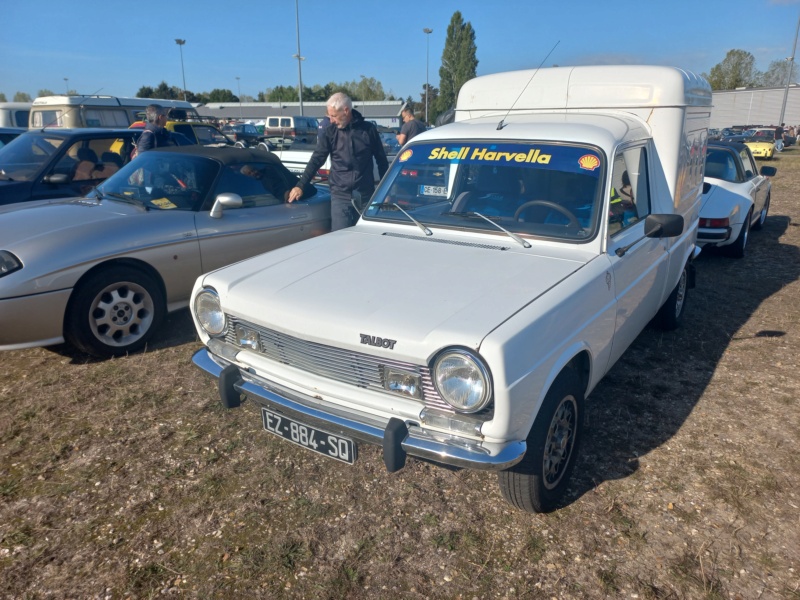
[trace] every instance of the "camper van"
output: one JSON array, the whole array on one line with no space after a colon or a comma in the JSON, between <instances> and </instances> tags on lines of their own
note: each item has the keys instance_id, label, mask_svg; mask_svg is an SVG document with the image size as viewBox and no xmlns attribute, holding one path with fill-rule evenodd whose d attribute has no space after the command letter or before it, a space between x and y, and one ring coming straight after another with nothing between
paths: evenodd
<instances>
[{"instance_id":1,"label":"camper van","mask_svg":"<svg viewBox=\"0 0 800 600\"><path fill-rule=\"evenodd\" d=\"M70 128L126 128L139 119L149 104L158 104L165 107L184 109L188 116L198 116L190 102L179 100L132 98L92 95L88 96L69 95L38 97L32 103L29 121L29 128L57 127Z\"/></svg>"},{"instance_id":2,"label":"camper van","mask_svg":"<svg viewBox=\"0 0 800 600\"><path fill-rule=\"evenodd\" d=\"M0 102L0 127L22 127L27 128L28 126L31 102Z\"/></svg>"},{"instance_id":3,"label":"camper van","mask_svg":"<svg viewBox=\"0 0 800 600\"><path fill-rule=\"evenodd\" d=\"M402 148L354 226L264 254L200 276L189 305L204 348L194 354L194 364L215 378L223 406L237 407L243 395L257 404L265 432L347 465L359 460L358 444L382 446L384 466L391 472L401 469L409 456L455 468L495 471L503 497L516 508L537 513L561 507L583 436L585 400L649 322L669 331L680 324L692 284L712 90L705 80L681 69L653 66L581 66L499 73L471 79L459 91L454 122L422 133Z\"/></svg>"}]
</instances>

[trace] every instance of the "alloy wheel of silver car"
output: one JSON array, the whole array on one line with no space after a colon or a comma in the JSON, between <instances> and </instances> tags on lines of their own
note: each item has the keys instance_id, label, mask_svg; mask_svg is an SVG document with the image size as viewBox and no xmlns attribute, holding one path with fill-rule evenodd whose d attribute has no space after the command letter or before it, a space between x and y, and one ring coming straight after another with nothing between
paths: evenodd
<instances>
[{"instance_id":1,"label":"alloy wheel of silver car","mask_svg":"<svg viewBox=\"0 0 800 600\"><path fill-rule=\"evenodd\" d=\"M137 269L126 265L103 270L93 274L78 285L68 306L65 333L67 340L80 349L95 356L119 355L139 349L147 342L163 317L164 311L163 293L152 277Z\"/></svg>"},{"instance_id":2,"label":"alloy wheel of silver car","mask_svg":"<svg viewBox=\"0 0 800 600\"><path fill-rule=\"evenodd\" d=\"M111 284L98 293L91 305L89 321L92 333L104 343L110 346L127 346L137 341L150 329L154 316L154 309L153 300L146 289L141 286L131 282L124 281Z\"/></svg>"}]
</instances>

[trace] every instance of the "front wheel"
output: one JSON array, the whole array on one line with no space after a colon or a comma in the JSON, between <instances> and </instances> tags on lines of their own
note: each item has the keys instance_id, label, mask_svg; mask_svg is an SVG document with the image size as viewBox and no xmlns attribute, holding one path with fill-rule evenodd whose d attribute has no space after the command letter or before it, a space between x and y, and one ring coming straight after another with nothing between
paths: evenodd
<instances>
[{"instance_id":1,"label":"front wheel","mask_svg":"<svg viewBox=\"0 0 800 600\"><path fill-rule=\"evenodd\" d=\"M557 377L547 394L527 438L527 450L522 460L512 468L498 473L498 482L503 496L511 505L528 512L549 512L558 507L565 492L573 469L581 438L584 406L583 389L580 379L573 369L567 368Z\"/></svg>"},{"instance_id":2,"label":"front wheel","mask_svg":"<svg viewBox=\"0 0 800 600\"><path fill-rule=\"evenodd\" d=\"M150 338L162 320L165 311L163 293L152 277L137 269L125 266L98 271L80 284L73 293L67 308L65 327L65 338L75 347L89 354L100 357L124 355L142 348Z\"/></svg>"}]
</instances>

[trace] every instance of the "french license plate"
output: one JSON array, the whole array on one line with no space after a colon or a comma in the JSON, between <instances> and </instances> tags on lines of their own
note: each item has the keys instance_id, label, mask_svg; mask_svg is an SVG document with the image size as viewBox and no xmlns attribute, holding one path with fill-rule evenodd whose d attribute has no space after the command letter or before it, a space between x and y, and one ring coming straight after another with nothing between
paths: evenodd
<instances>
[{"instance_id":1,"label":"french license plate","mask_svg":"<svg viewBox=\"0 0 800 600\"><path fill-rule=\"evenodd\" d=\"M348 438L328 433L297 422L282 415L277 414L265 408L262 408L262 418L264 429L291 442L323 455L352 465L356 458L356 444Z\"/></svg>"},{"instance_id":2,"label":"french license plate","mask_svg":"<svg viewBox=\"0 0 800 600\"><path fill-rule=\"evenodd\" d=\"M430 196L447 197L447 188L443 186L420 185L419 192L421 195Z\"/></svg>"}]
</instances>

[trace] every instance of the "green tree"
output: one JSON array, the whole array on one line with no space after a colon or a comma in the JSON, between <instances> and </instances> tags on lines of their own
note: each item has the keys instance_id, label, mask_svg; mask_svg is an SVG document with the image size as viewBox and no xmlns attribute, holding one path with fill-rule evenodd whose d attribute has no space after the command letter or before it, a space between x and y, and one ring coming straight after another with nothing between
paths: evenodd
<instances>
[{"instance_id":1,"label":"green tree","mask_svg":"<svg viewBox=\"0 0 800 600\"><path fill-rule=\"evenodd\" d=\"M0 102L7 102L7 98L5 94L1 92L0 93Z\"/></svg>"},{"instance_id":2,"label":"green tree","mask_svg":"<svg viewBox=\"0 0 800 600\"><path fill-rule=\"evenodd\" d=\"M786 85L787 81L787 75L789 75L789 61L783 60L773 60L770 64L767 70L763 73L761 85L769 87L782 87ZM791 64L791 74L789 78L789 82L796 82L798 78L798 66L793 62Z\"/></svg>"},{"instance_id":3,"label":"green tree","mask_svg":"<svg viewBox=\"0 0 800 600\"><path fill-rule=\"evenodd\" d=\"M51 90L45 88L38 91L37 96L37 97L50 96L52 96L56 94Z\"/></svg>"},{"instance_id":4,"label":"green tree","mask_svg":"<svg viewBox=\"0 0 800 600\"><path fill-rule=\"evenodd\" d=\"M750 53L744 50L734 49L728 51L724 60L712 68L709 74L703 74L711 86L713 90L731 90L737 88L758 85L762 79L762 75L755 67L755 57Z\"/></svg>"},{"instance_id":5,"label":"green tree","mask_svg":"<svg viewBox=\"0 0 800 600\"><path fill-rule=\"evenodd\" d=\"M423 85L423 90L420 95L421 99L419 105L421 107L420 111L421 119L425 120L426 95L428 97L427 108L429 122L433 122L436 118L431 116L436 112L436 108L439 96L439 89L429 84L427 86L427 91L425 85Z\"/></svg>"},{"instance_id":6,"label":"green tree","mask_svg":"<svg viewBox=\"0 0 800 600\"><path fill-rule=\"evenodd\" d=\"M207 98L207 102L238 102L238 98L231 90L215 88L208 93Z\"/></svg>"},{"instance_id":7,"label":"green tree","mask_svg":"<svg viewBox=\"0 0 800 600\"><path fill-rule=\"evenodd\" d=\"M470 23L464 21L460 11L456 11L453 15L447 30L447 35L442 56L442 64L439 70L440 80L438 101L434 110L435 114L429 116L431 122L440 113L455 105L458 93L462 85L467 81L475 77L478 61L476 54L475 33Z\"/></svg>"},{"instance_id":8,"label":"green tree","mask_svg":"<svg viewBox=\"0 0 800 600\"><path fill-rule=\"evenodd\" d=\"M143 86L139 88L136 94L136 98L154 98L154 89L149 86Z\"/></svg>"},{"instance_id":9,"label":"green tree","mask_svg":"<svg viewBox=\"0 0 800 600\"><path fill-rule=\"evenodd\" d=\"M27 93L19 91L17 91L14 96L13 101L16 102L31 102L32 100L31 96Z\"/></svg>"}]
</instances>

